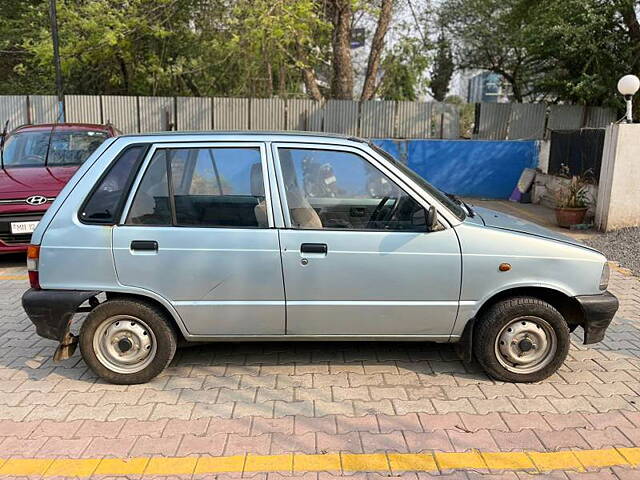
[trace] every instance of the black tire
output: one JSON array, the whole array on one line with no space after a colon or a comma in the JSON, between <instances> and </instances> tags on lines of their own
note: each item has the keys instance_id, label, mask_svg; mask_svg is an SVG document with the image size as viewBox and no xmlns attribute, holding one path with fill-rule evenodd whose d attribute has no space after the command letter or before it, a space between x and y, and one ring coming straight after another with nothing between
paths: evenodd
<instances>
[{"instance_id":1,"label":"black tire","mask_svg":"<svg viewBox=\"0 0 640 480\"><path fill-rule=\"evenodd\" d=\"M488 375L497 380L518 383L538 382L545 379L557 371L567 357L570 345L569 328L563 316L550 304L540 299L533 297L519 296L506 299L491 306L478 320L474 329L473 348L475 356ZM536 371L524 373L512 371L506 368L497 357L496 348L496 342L502 330L519 317L536 317L543 320L555 332L556 347L555 352L544 357L551 360Z\"/></svg>"},{"instance_id":2,"label":"black tire","mask_svg":"<svg viewBox=\"0 0 640 480\"><path fill-rule=\"evenodd\" d=\"M93 372L109 383L126 385L146 383L161 373L170 362L175 354L177 342L177 336L165 312L151 303L138 300L124 299L113 299L102 303L91 311L81 326L79 338L79 346L83 358ZM149 364L141 370L134 373L121 373L111 369L100 361L94 347L94 336L102 324L117 315L125 315L135 317L143 321L152 332L155 339L155 353Z\"/></svg>"}]
</instances>

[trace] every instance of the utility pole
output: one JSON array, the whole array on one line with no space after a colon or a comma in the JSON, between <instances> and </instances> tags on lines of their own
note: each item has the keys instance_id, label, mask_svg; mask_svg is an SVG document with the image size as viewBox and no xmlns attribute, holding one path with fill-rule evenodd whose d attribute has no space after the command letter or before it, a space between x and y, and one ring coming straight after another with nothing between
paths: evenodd
<instances>
[{"instance_id":1,"label":"utility pole","mask_svg":"<svg viewBox=\"0 0 640 480\"><path fill-rule=\"evenodd\" d=\"M50 0L50 10L51 32L52 36L54 60L56 79L56 92L58 99L58 114L56 122L65 122L64 114L63 93L62 75L61 70L59 50L59 44L57 23L56 0Z\"/></svg>"}]
</instances>

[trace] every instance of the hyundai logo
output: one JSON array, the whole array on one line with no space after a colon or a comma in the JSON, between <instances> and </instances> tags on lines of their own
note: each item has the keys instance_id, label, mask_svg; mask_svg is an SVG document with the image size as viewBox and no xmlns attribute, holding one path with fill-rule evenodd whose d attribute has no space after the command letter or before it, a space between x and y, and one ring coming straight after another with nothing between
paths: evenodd
<instances>
[{"instance_id":1,"label":"hyundai logo","mask_svg":"<svg viewBox=\"0 0 640 480\"><path fill-rule=\"evenodd\" d=\"M43 196L39 195L34 195L29 197L25 200L27 204L35 206L38 206L46 203L47 202L47 198Z\"/></svg>"}]
</instances>

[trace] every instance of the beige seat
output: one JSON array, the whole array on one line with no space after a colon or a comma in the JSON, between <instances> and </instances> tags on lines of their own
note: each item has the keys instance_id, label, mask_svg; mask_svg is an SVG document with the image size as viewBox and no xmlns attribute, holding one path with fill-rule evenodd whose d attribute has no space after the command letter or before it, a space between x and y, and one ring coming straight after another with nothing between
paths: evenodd
<instances>
[{"instance_id":1,"label":"beige seat","mask_svg":"<svg viewBox=\"0 0 640 480\"><path fill-rule=\"evenodd\" d=\"M262 165L259 163L255 163L251 168L250 177L251 195L258 198L262 198L254 208L254 211L259 228L268 228L268 218L263 177L262 172Z\"/></svg>"},{"instance_id":2,"label":"beige seat","mask_svg":"<svg viewBox=\"0 0 640 480\"><path fill-rule=\"evenodd\" d=\"M322 222L318 214L308 201L296 186L286 187L287 195L287 200L291 218L292 226L303 229L322 229L323 227Z\"/></svg>"}]
</instances>

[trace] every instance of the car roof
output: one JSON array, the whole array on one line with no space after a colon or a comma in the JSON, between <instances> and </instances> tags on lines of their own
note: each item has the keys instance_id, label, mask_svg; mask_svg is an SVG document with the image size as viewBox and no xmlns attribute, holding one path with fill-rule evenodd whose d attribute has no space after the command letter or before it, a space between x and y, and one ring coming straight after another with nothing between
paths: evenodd
<instances>
[{"instance_id":1,"label":"car roof","mask_svg":"<svg viewBox=\"0 0 640 480\"><path fill-rule=\"evenodd\" d=\"M232 130L228 131L217 130L215 131L167 131L144 133L120 135L121 138L176 137L223 137L228 140L229 137L238 138L246 138L254 140L271 140L284 141L291 140L295 141L308 140L315 138L319 139L328 140L350 141L361 143L368 143L368 141L358 137L341 134L332 133L301 131L236 131Z\"/></svg>"},{"instance_id":2,"label":"car roof","mask_svg":"<svg viewBox=\"0 0 640 480\"><path fill-rule=\"evenodd\" d=\"M84 123L47 123L43 124L30 124L22 125L14 129L11 133L14 133L20 131L31 131L50 130L54 128L57 130L96 130L110 132L112 127L108 125Z\"/></svg>"}]
</instances>

